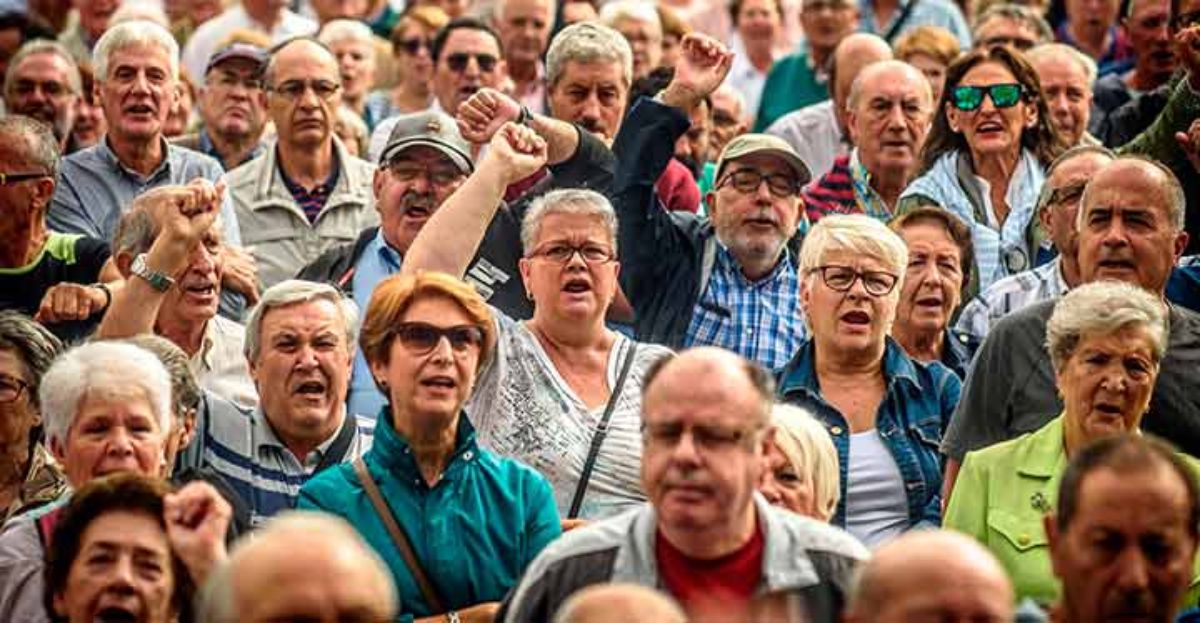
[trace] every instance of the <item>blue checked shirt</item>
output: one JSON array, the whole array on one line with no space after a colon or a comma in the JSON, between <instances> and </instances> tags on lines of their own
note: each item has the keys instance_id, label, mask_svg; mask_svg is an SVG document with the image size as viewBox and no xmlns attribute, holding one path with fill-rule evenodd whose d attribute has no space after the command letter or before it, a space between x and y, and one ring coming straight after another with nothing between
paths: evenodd
<instances>
[{"instance_id":1,"label":"blue checked shirt","mask_svg":"<svg viewBox=\"0 0 1200 623\"><path fill-rule=\"evenodd\" d=\"M758 282L751 282L743 274L735 259L725 246L719 243L709 283L696 305L685 339L685 346L711 345L721 347L742 355L777 373L794 355L807 334L803 313L800 306L798 273L790 258L786 253L772 272Z\"/></svg>"}]
</instances>

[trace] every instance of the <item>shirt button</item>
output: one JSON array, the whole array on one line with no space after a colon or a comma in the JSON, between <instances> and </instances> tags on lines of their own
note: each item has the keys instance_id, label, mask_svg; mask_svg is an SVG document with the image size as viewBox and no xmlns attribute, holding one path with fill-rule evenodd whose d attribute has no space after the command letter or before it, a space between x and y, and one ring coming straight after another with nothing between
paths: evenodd
<instances>
[{"instance_id":1,"label":"shirt button","mask_svg":"<svg viewBox=\"0 0 1200 623\"><path fill-rule=\"evenodd\" d=\"M468 461L472 460L473 456L473 452L469 450L465 452L463 456L464 460Z\"/></svg>"},{"instance_id":2,"label":"shirt button","mask_svg":"<svg viewBox=\"0 0 1200 623\"><path fill-rule=\"evenodd\" d=\"M830 428L830 432L834 435L841 435L843 431L843 429L839 426L834 426Z\"/></svg>"},{"instance_id":3,"label":"shirt button","mask_svg":"<svg viewBox=\"0 0 1200 623\"><path fill-rule=\"evenodd\" d=\"M1024 547L1028 546L1032 540L1028 534L1022 534L1018 536L1017 542L1019 546Z\"/></svg>"}]
</instances>

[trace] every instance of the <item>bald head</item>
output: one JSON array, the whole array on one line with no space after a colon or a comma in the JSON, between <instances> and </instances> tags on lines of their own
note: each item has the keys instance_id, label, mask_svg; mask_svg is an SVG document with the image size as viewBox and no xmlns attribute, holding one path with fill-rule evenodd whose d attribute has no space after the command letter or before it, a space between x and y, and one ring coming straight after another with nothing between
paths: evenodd
<instances>
[{"instance_id":1,"label":"bald head","mask_svg":"<svg viewBox=\"0 0 1200 623\"><path fill-rule=\"evenodd\" d=\"M857 109L860 103L869 101L872 95L888 88L896 88L906 93L911 93L921 98L922 105L927 108L932 107L932 88L924 74L912 65L898 60L882 60L864 67L852 82L847 99L847 108L852 111Z\"/></svg>"},{"instance_id":2,"label":"bald head","mask_svg":"<svg viewBox=\"0 0 1200 623\"><path fill-rule=\"evenodd\" d=\"M749 420L767 422L774 394L774 382L770 375L758 365L733 352L718 347L698 347L682 351L678 356L662 359L651 367L645 379L643 404L647 405L653 400L672 401L686 395L711 404L727 400L732 396L743 397L742 405L761 404L762 409L753 409L743 415Z\"/></svg>"},{"instance_id":3,"label":"bald head","mask_svg":"<svg viewBox=\"0 0 1200 623\"><path fill-rule=\"evenodd\" d=\"M398 612L398 599L390 571L370 547L348 523L332 515L292 510L277 516L252 538L239 541L226 564L211 581L204 595L199 620L236 621L247 623L299 619L319 621L341 620L353 616L366 620L391 620Z\"/></svg>"},{"instance_id":4,"label":"bald head","mask_svg":"<svg viewBox=\"0 0 1200 623\"><path fill-rule=\"evenodd\" d=\"M835 49L833 58L834 88L834 103L841 108L845 106L851 85L863 69L869 65L894 58L890 46L879 36L868 33L855 33L845 37Z\"/></svg>"},{"instance_id":5,"label":"bald head","mask_svg":"<svg viewBox=\"0 0 1200 623\"><path fill-rule=\"evenodd\" d=\"M860 574L848 611L847 621L851 623L900 623L910 620L1012 620L1014 596L1012 585L1004 570L992 554L968 536L955 532L939 530L917 530L906 533L877 550Z\"/></svg>"},{"instance_id":6,"label":"bald head","mask_svg":"<svg viewBox=\"0 0 1200 623\"><path fill-rule=\"evenodd\" d=\"M560 608L554 619L554 623L607 623L613 621L628 623L686 623L686 616L679 606L664 594L639 585L625 584L602 584L589 587L572 595Z\"/></svg>"}]
</instances>

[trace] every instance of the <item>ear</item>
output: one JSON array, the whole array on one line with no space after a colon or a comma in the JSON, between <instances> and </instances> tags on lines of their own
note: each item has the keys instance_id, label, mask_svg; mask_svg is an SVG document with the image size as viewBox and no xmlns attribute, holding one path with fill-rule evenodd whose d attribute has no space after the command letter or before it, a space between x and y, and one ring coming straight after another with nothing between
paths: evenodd
<instances>
[{"instance_id":1,"label":"ear","mask_svg":"<svg viewBox=\"0 0 1200 623\"><path fill-rule=\"evenodd\" d=\"M809 280L806 276L802 276L800 282L800 286L799 290L801 307L807 317L810 315L809 310L810 310L812 294L809 285Z\"/></svg>"},{"instance_id":2,"label":"ear","mask_svg":"<svg viewBox=\"0 0 1200 623\"><path fill-rule=\"evenodd\" d=\"M1044 207L1039 210L1037 215L1040 226L1043 232L1048 239L1053 239L1054 233L1051 216L1052 207Z\"/></svg>"},{"instance_id":3,"label":"ear","mask_svg":"<svg viewBox=\"0 0 1200 623\"><path fill-rule=\"evenodd\" d=\"M196 424L197 415L195 409L189 409L185 416L178 432L179 438L179 442L178 447L180 452L189 445L194 437Z\"/></svg>"},{"instance_id":4,"label":"ear","mask_svg":"<svg viewBox=\"0 0 1200 623\"><path fill-rule=\"evenodd\" d=\"M521 257L518 262L518 267L526 293L529 294L529 286L531 282L531 261L525 257Z\"/></svg>"},{"instance_id":5,"label":"ear","mask_svg":"<svg viewBox=\"0 0 1200 623\"><path fill-rule=\"evenodd\" d=\"M716 213L716 193L715 189L707 192L703 199L708 215L710 221L715 219Z\"/></svg>"},{"instance_id":6,"label":"ear","mask_svg":"<svg viewBox=\"0 0 1200 623\"><path fill-rule=\"evenodd\" d=\"M386 380L390 367L389 362L373 361L368 363L372 376L375 381L377 387L380 386L386 385L386 382L382 383L379 382L380 378ZM386 399L390 400L390 396L385 396Z\"/></svg>"},{"instance_id":7,"label":"ear","mask_svg":"<svg viewBox=\"0 0 1200 623\"><path fill-rule=\"evenodd\" d=\"M44 213L49 205L56 188L56 180L52 178L44 178L36 181L34 199L34 205Z\"/></svg>"},{"instance_id":8,"label":"ear","mask_svg":"<svg viewBox=\"0 0 1200 623\"><path fill-rule=\"evenodd\" d=\"M854 111L847 109L846 114L846 121L847 131L850 136L851 143L855 145L859 144L859 138L856 126L857 119L857 115Z\"/></svg>"},{"instance_id":9,"label":"ear","mask_svg":"<svg viewBox=\"0 0 1200 623\"><path fill-rule=\"evenodd\" d=\"M63 592L56 591L53 595L52 601L52 605L54 612L54 614L65 619L67 615L67 607Z\"/></svg>"},{"instance_id":10,"label":"ear","mask_svg":"<svg viewBox=\"0 0 1200 623\"><path fill-rule=\"evenodd\" d=\"M961 112L948 103L945 106L947 122L950 129L959 134L961 130L959 115Z\"/></svg>"},{"instance_id":11,"label":"ear","mask_svg":"<svg viewBox=\"0 0 1200 623\"><path fill-rule=\"evenodd\" d=\"M50 440L50 450L52 454L57 461L61 465L65 464L65 457L66 449L63 447L62 440L55 438Z\"/></svg>"},{"instance_id":12,"label":"ear","mask_svg":"<svg viewBox=\"0 0 1200 623\"><path fill-rule=\"evenodd\" d=\"M1177 262L1180 259L1187 247L1190 237L1186 231L1180 231L1176 236L1174 243L1174 257Z\"/></svg>"},{"instance_id":13,"label":"ear","mask_svg":"<svg viewBox=\"0 0 1200 623\"><path fill-rule=\"evenodd\" d=\"M1031 128L1035 127L1039 119L1039 112L1036 104L1030 103L1026 103L1025 108L1027 117L1025 126L1027 128Z\"/></svg>"},{"instance_id":14,"label":"ear","mask_svg":"<svg viewBox=\"0 0 1200 623\"><path fill-rule=\"evenodd\" d=\"M377 167L374 172L372 187L376 204L375 208L382 214L381 207L378 199L380 198L385 180L386 170L381 167Z\"/></svg>"}]
</instances>

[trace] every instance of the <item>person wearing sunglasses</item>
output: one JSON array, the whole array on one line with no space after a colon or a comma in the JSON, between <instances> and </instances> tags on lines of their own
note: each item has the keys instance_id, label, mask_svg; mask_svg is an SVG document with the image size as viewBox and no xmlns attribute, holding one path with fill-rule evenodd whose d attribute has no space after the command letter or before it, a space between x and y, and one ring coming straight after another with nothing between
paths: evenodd
<instances>
[{"instance_id":1,"label":"person wearing sunglasses","mask_svg":"<svg viewBox=\"0 0 1200 623\"><path fill-rule=\"evenodd\" d=\"M495 31L482 21L472 18L458 18L451 21L438 31L432 42L431 53L433 64L432 89L441 111L453 116L457 113L459 106L483 87L501 89L507 77L507 72L500 40Z\"/></svg>"},{"instance_id":2,"label":"person wearing sunglasses","mask_svg":"<svg viewBox=\"0 0 1200 623\"><path fill-rule=\"evenodd\" d=\"M948 71L942 109L937 111L922 153L921 173L900 196L899 212L929 204L942 206L970 225L976 260L968 296L972 296L1001 278L1033 268L1037 246L1030 229L1035 216L1036 201L1044 180L1044 168L1066 148L1051 126L1050 115L1033 68L1020 53L1007 45L973 51L954 62Z\"/></svg>"},{"instance_id":3,"label":"person wearing sunglasses","mask_svg":"<svg viewBox=\"0 0 1200 623\"><path fill-rule=\"evenodd\" d=\"M1038 225L1045 238L1039 249L1039 254L1051 254L1053 258L1032 269L998 280L964 305L956 324L957 328L981 340L1004 317L1035 303L1060 297L1081 282L1077 250L1076 214L1088 180L1116 156L1104 147L1085 146L1072 148L1055 160L1048 169L1046 181L1039 194L1037 207Z\"/></svg>"},{"instance_id":4,"label":"person wearing sunglasses","mask_svg":"<svg viewBox=\"0 0 1200 623\"><path fill-rule=\"evenodd\" d=\"M779 400L808 409L825 425L837 449L841 469L840 499L832 521L872 548L914 527L937 526L940 522L942 465L937 447L960 395L961 381L949 368L936 361L925 363L912 359L889 334L899 304L910 253L903 240L878 220L864 215L832 215L821 220L807 235L800 254L800 296L811 335L780 374Z\"/></svg>"},{"instance_id":5,"label":"person wearing sunglasses","mask_svg":"<svg viewBox=\"0 0 1200 623\"><path fill-rule=\"evenodd\" d=\"M639 412L643 377L651 364L669 352L663 347L637 343L606 327L605 318L616 295L618 275L616 217L608 198L592 190L566 188L539 196L525 209L519 238L523 255L517 263L526 297L533 303L532 318L524 321L508 310L493 308L497 345L491 361L481 369L467 409L484 445L502 456L515 458L537 469L553 483L559 513L567 520L594 519L613 515L644 501L637 472L641 453ZM528 127L506 122L491 139L485 156L471 176L446 200L413 241L402 265L404 275L434 269L477 280L478 271L466 272L494 218L499 218L503 189L546 165L549 143Z\"/></svg>"},{"instance_id":6,"label":"person wearing sunglasses","mask_svg":"<svg viewBox=\"0 0 1200 623\"><path fill-rule=\"evenodd\" d=\"M388 399L377 420L373 445L360 461L336 467L310 480L301 491L298 507L335 514L348 520L379 554L390 569L400 594L400 618L403 622L490 621L496 604L516 583L531 560L561 532L551 484L533 469L511 458L502 458L482 443L475 427L490 414L470 408L468 401L489 366L506 365L493 312L471 285L444 273L415 271L387 278L377 287L364 317L359 342L377 385ZM411 561L400 554L399 538L407 540ZM398 532L384 526L395 521ZM424 576L427 586L415 579Z\"/></svg>"},{"instance_id":7,"label":"person wearing sunglasses","mask_svg":"<svg viewBox=\"0 0 1200 623\"><path fill-rule=\"evenodd\" d=\"M394 63L397 68L398 80L392 90L374 90L366 99L366 113L379 122L399 115L425 111L433 105L434 99L430 88L434 66L431 54L431 43L434 36L450 19L439 7L427 5L409 7L400 18L392 32L391 39Z\"/></svg>"},{"instance_id":8,"label":"person wearing sunglasses","mask_svg":"<svg viewBox=\"0 0 1200 623\"><path fill-rule=\"evenodd\" d=\"M261 287L268 288L295 275L298 270L336 244L351 242L362 229L379 223L370 186L375 166L350 154L334 130L343 89L337 58L327 46L312 38L297 38L275 48L261 77L267 97L267 112L276 129L277 145L227 174L228 193L236 206L243 243L256 260Z\"/></svg>"}]
</instances>

